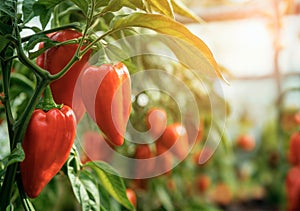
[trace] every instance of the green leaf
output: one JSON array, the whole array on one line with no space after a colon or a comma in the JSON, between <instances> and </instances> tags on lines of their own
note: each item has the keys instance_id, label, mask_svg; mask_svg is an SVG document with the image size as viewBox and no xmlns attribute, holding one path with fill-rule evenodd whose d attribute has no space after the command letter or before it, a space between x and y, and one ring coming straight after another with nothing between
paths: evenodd
<instances>
[{"instance_id":1,"label":"green leaf","mask_svg":"<svg viewBox=\"0 0 300 211\"><path fill-rule=\"evenodd\" d=\"M39 19L41 23L43 29L45 29L46 26L50 20L51 16L51 9L47 8L47 6L43 4L37 3L36 2L33 6L34 17L35 16L39 16Z\"/></svg>"},{"instance_id":2,"label":"green leaf","mask_svg":"<svg viewBox=\"0 0 300 211\"><path fill-rule=\"evenodd\" d=\"M107 6L103 8L104 9L100 12L103 14L109 12L114 12L118 11L123 7L127 7L132 9L135 10L138 8L139 9L145 10L145 8L144 4L142 0L111 0Z\"/></svg>"},{"instance_id":3,"label":"green leaf","mask_svg":"<svg viewBox=\"0 0 300 211\"><path fill-rule=\"evenodd\" d=\"M113 30L119 30L132 27L141 27L150 29L162 34L169 35L168 39L173 37L172 41L177 40L178 44L180 40L180 45L185 47L187 55L185 54L182 56L191 56L188 52L188 48L192 47L197 55L201 60L201 64L205 65L205 69L215 71L218 76L226 80L221 73L212 53L205 43L198 37L192 33L182 24L174 20L163 15L157 14L134 13L127 16L120 17L114 21L112 26Z\"/></svg>"},{"instance_id":4,"label":"green leaf","mask_svg":"<svg viewBox=\"0 0 300 211\"><path fill-rule=\"evenodd\" d=\"M10 25L3 23L0 22L0 32L2 35L11 34L11 33L13 29L14 28Z\"/></svg>"},{"instance_id":5,"label":"green leaf","mask_svg":"<svg viewBox=\"0 0 300 211\"><path fill-rule=\"evenodd\" d=\"M25 154L22 147L20 143L18 143L16 147L11 153L8 157L8 159L7 166L8 166L14 163L23 161L25 158Z\"/></svg>"},{"instance_id":6,"label":"green leaf","mask_svg":"<svg viewBox=\"0 0 300 211\"><path fill-rule=\"evenodd\" d=\"M98 186L92 174L86 170L81 170L77 172L77 168L72 165L71 166L72 160L72 158L68 160L67 174L71 184L74 194L81 206L82 210L86 211L95 210L95 211L100 210L100 196L98 190ZM74 156L73 159L77 159Z\"/></svg>"},{"instance_id":7,"label":"green leaf","mask_svg":"<svg viewBox=\"0 0 300 211\"><path fill-rule=\"evenodd\" d=\"M35 85L34 84L34 83L23 74L22 74L15 72L11 74L11 76L10 80L11 86L17 86L21 88L19 89L26 93L30 96L33 93Z\"/></svg>"},{"instance_id":8,"label":"green leaf","mask_svg":"<svg viewBox=\"0 0 300 211\"><path fill-rule=\"evenodd\" d=\"M85 164L86 167L90 167L94 172L97 176L98 180L100 181L102 185L113 198L125 207L130 210L134 210L133 206L128 199L126 193L126 189L125 185L123 181L117 172L112 167L107 164L103 162L89 162Z\"/></svg>"},{"instance_id":9,"label":"green leaf","mask_svg":"<svg viewBox=\"0 0 300 211\"><path fill-rule=\"evenodd\" d=\"M95 0L95 7L98 8L106 6L109 4L110 0Z\"/></svg>"},{"instance_id":10,"label":"green leaf","mask_svg":"<svg viewBox=\"0 0 300 211\"><path fill-rule=\"evenodd\" d=\"M4 38L5 37L0 35L0 41L1 39L0 46L0 51L1 53L3 49L6 49L4 48L8 45L6 44L9 44L10 41L8 39Z\"/></svg>"},{"instance_id":11,"label":"green leaf","mask_svg":"<svg viewBox=\"0 0 300 211\"><path fill-rule=\"evenodd\" d=\"M166 210L174 210L174 206L173 205L170 197L165 189L160 186L159 185L156 189L156 193L162 204Z\"/></svg>"},{"instance_id":12,"label":"green leaf","mask_svg":"<svg viewBox=\"0 0 300 211\"><path fill-rule=\"evenodd\" d=\"M129 54L127 54L126 49L124 52L124 48L119 47L110 43L108 43L105 49L105 51L110 60L115 61L121 61L125 59L130 58Z\"/></svg>"},{"instance_id":13,"label":"green leaf","mask_svg":"<svg viewBox=\"0 0 300 211\"><path fill-rule=\"evenodd\" d=\"M65 0L38 0L38 2L34 3L32 7L34 15L35 16L39 16L40 21L43 29L45 29L46 26L50 20L52 11L54 7L58 5L59 4Z\"/></svg>"},{"instance_id":14,"label":"green leaf","mask_svg":"<svg viewBox=\"0 0 300 211\"><path fill-rule=\"evenodd\" d=\"M44 34L36 34L38 35L33 35L28 41L24 47L24 50L28 51L33 49L35 46L37 44L44 41L51 40Z\"/></svg>"},{"instance_id":15,"label":"green leaf","mask_svg":"<svg viewBox=\"0 0 300 211\"><path fill-rule=\"evenodd\" d=\"M174 14L173 7L170 0L147 0L147 1L152 9L153 8L156 11L169 17L174 19Z\"/></svg>"},{"instance_id":16,"label":"green leaf","mask_svg":"<svg viewBox=\"0 0 300 211\"><path fill-rule=\"evenodd\" d=\"M175 13L184 17L188 18L197 22L204 22L204 20L203 20L186 7L181 1L177 0L171 0L172 6L173 4L174 13Z\"/></svg>"},{"instance_id":17,"label":"green leaf","mask_svg":"<svg viewBox=\"0 0 300 211\"><path fill-rule=\"evenodd\" d=\"M88 2L85 0L70 0L75 4L82 10L84 14L87 14L88 8Z\"/></svg>"},{"instance_id":18,"label":"green leaf","mask_svg":"<svg viewBox=\"0 0 300 211\"><path fill-rule=\"evenodd\" d=\"M3 16L1 15L5 14L11 18L14 18L15 16L16 11L15 8L15 2L12 0L1 0L0 3L0 15ZM2 13L4 14L1 14Z\"/></svg>"},{"instance_id":19,"label":"green leaf","mask_svg":"<svg viewBox=\"0 0 300 211\"><path fill-rule=\"evenodd\" d=\"M47 8L45 9L49 9L53 8L60 3L64 1L65 0L38 0L37 4L41 4L45 6Z\"/></svg>"},{"instance_id":20,"label":"green leaf","mask_svg":"<svg viewBox=\"0 0 300 211\"><path fill-rule=\"evenodd\" d=\"M33 18L34 17L33 6L36 1L37 0L24 0L23 3L22 7L23 17L23 22L26 23L32 19L30 18Z\"/></svg>"}]
</instances>

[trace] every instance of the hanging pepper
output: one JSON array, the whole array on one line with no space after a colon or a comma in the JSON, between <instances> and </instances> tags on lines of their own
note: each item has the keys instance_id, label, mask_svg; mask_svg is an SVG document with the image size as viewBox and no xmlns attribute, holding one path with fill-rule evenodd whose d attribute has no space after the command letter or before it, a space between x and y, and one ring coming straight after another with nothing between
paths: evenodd
<instances>
[{"instance_id":1,"label":"hanging pepper","mask_svg":"<svg viewBox=\"0 0 300 211\"><path fill-rule=\"evenodd\" d=\"M75 91L77 81L83 68L87 65L92 51L90 50L78 61L73 64L73 65L65 75L59 79L50 84L53 96L56 103L63 104L67 105L73 109L76 115L77 123L81 118L85 111L85 109L80 96L78 96L78 92ZM63 45L57 47L53 47L47 50L37 58L36 63L41 67L45 69L51 73L51 74L55 74L62 70L69 62L75 54L78 44L69 44ZM82 37L81 33L75 30L67 29L48 35L51 40L59 42L62 42ZM44 45L42 42L40 46L41 49ZM84 47L81 48L84 49Z\"/></svg>"},{"instance_id":2,"label":"hanging pepper","mask_svg":"<svg viewBox=\"0 0 300 211\"><path fill-rule=\"evenodd\" d=\"M300 170L299 166L295 166L290 169L289 170L286 176L286 179L285 183L287 196L287 210L290 211L300 210Z\"/></svg>"},{"instance_id":3,"label":"hanging pepper","mask_svg":"<svg viewBox=\"0 0 300 211\"><path fill-rule=\"evenodd\" d=\"M160 138L155 142L156 144L157 152L159 155L164 153L164 152L168 151L173 155L180 159L184 159L187 156L189 148L188 137L185 127L184 127L179 123L175 123L166 127L166 128L164 132Z\"/></svg>"},{"instance_id":4,"label":"hanging pepper","mask_svg":"<svg viewBox=\"0 0 300 211\"><path fill-rule=\"evenodd\" d=\"M34 198L38 196L42 190L47 184L59 171L67 160L75 138L76 130L76 120L75 115L72 109L65 105L60 108L49 106L53 108L47 107L46 111L39 109L34 110L26 131L22 144L25 154L25 159L20 164L22 183L25 191L30 198ZM47 97L48 93L44 95Z\"/></svg>"},{"instance_id":5,"label":"hanging pepper","mask_svg":"<svg viewBox=\"0 0 300 211\"><path fill-rule=\"evenodd\" d=\"M81 86L83 101L88 113L97 124L106 137L106 139L116 146L122 145L124 141L124 136L131 109L131 97L130 76L126 66L122 63L118 63L114 65L108 64L104 64L99 67L91 66L86 69L83 74L81 80Z\"/></svg>"},{"instance_id":6,"label":"hanging pepper","mask_svg":"<svg viewBox=\"0 0 300 211\"><path fill-rule=\"evenodd\" d=\"M149 132L153 137L154 138L159 138L163 133L166 128L167 122L167 115L165 110L164 109L156 108L152 108L147 112L146 121L147 128L149 128Z\"/></svg>"},{"instance_id":7,"label":"hanging pepper","mask_svg":"<svg viewBox=\"0 0 300 211\"><path fill-rule=\"evenodd\" d=\"M147 144L139 144L136 146L135 155L134 153L135 163L135 178L139 179L140 178L148 178L154 175L152 175L152 174L155 167L155 160L153 159L154 155L151 151L150 146Z\"/></svg>"},{"instance_id":8,"label":"hanging pepper","mask_svg":"<svg viewBox=\"0 0 300 211\"><path fill-rule=\"evenodd\" d=\"M292 134L290 138L290 144L288 152L288 160L292 165L296 165L300 164L300 132L296 132Z\"/></svg>"}]
</instances>

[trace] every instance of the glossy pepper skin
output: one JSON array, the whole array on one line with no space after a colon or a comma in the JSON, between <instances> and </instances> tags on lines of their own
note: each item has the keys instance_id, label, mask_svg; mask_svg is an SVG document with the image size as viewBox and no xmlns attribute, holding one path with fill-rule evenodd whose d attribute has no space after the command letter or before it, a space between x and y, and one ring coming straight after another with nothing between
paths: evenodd
<instances>
[{"instance_id":1,"label":"glossy pepper skin","mask_svg":"<svg viewBox=\"0 0 300 211\"><path fill-rule=\"evenodd\" d=\"M28 125L22 144L25 154L25 160L20 163L21 176L24 189L27 195L31 198L37 197L50 180L57 174L67 160L75 138L76 130L76 120L75 115L71 108L67 106L64 106L60 109L53 108L47 112L39 109L35 110Z\"/></svg>"},{"instance_id":2,"label":"glossy pepper skin","mask_svg":"<svg viewBox=\"0 0 300 211\"><path fill-rule=\"evenodd\" d=\"M63 104L67 105L73 109L76 115L78 123L85 111L85 109L80 96L78 96L78 92L75 90L77 81L84 67L86 67L92 51L88 51L79 61L75 62L69 70L64 76L50 84L53 96L55 102L59 104ZM41 68L45 69L51 73L51 74L55 74L62 70L68 63L74 55L79 44L69 44L67 45L62 45L57 47L53 47L47 50L37 58L36 62ZM81 33L75 30L67 29L53 33L48 35L51 40L59 42L63 42L69 40L82 37ZM42 48L44 44L42 42L39 47Z\"/></svg>"},{"instance_id":3,"label":"glossy pepper skin","mask_svg":"<svg viewBox=\"0 0 300 211\"><path fill-rule=\"evenodd\" d=\"M300 167L298 166L294 166L289 170L287 174L285 183L287 196L287 210L290 211L300 210Z\"/></svg>"},{"instance_id":4,"label":"glossy pepper skin","mask_svg":"<svg viewBox=\"0 0 300 211\"><path fill-rule=\"evenodd\" d=\"M300 131L293 133L290 138L290 144L288 152L288 160L292 165L296 165L300 164Z\"/></svg>"},{"instance_id":5,"label":"glossy pepper skin","mask_svg":"<svg viewBox=\"0 0 300 211\"><path fill-rule=\"evenodd\" d=\"M111 142L114 145L119 146L123 144L124 140L124 136L131 109L131 93L130 76L126 66L122 63L118 63L114 65L108 64L104 64L99 67L91 66L85 70L81 78L81 86L83 101L88 113L97 124L98 126L105 135L107 140Z\"/></svg>"}]
</instances>

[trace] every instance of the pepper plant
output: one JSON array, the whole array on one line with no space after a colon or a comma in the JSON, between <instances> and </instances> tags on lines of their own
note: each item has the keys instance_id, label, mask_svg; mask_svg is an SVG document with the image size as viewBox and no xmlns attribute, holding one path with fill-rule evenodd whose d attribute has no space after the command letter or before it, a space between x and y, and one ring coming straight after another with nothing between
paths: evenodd
<instances>
[{"instance_id":1,"label":"pepper plant","mask_svg":"<svg viewBox=\"0 0 300 211\"><path fill-rule=\"evenodd\" d=\"M196 48L201 53L201 62L209 65L221 77L218 66L211 52L201 39L194 35L182 24L175 19L175 15L184 16L194 21L201 21L178 0L43 0L0 0L0 45L1 101L3 105L8 134L7 141L10 147L10 153L0 161L0 210L11 210L22 205L25 210L34 210L34 206L38 206L39 197L33 200L29 199L28 195L35 198L38 193L30 194L26 193L26 188L32 183L39 184L39 179L48 181L42 183L44 187L58 171L46 168L52 175L47 179L40 175L35 178L21 178L33 167L26 163L22 164L20 169L20 162L26 161L27 152L35 153L40 164L35 168L43 168L44 162L49 162L47 155L59 157L67 155L68 159L61 168L60 175L67 180L79 205L82 210L88 210L135 209L126 196L126 189L124 181L112 167L104 162L87 162L82 165L75 145L71 150L63 153L55 141L59 140L49 134L46 139L43 135L49 128L38 125L34 126L35 131L31 137L32 141L43 141L48 148L38 147L44 144L27 144L26 134L32 128L37 106L42 105L43 112L48 112L43 103L39 104L41 100L48 100L52 98L47 87L51 87L54 99L60 101L60 96L72 94L74 88L73 79L77 79L83 70L78 72L76 68L80 62L87 63L87 58L92 54L100 53L95 64L112 63L111 53L120 54L130 48L129 44L122 46L109 46L110 41L117 40L128 36L141 34L146 29L181 40ZM137 71L138 62L134 57L121 61L128 66L129 74ZM72 108L75 112L78 121L80 120L82 113L77 113L76 108ZM61 124L57 124L57 131L64 130ZM73 32L78 35L70 36L66 31ZM105 104L105 99L101 99L101 107ZM30 31L29 35L24 36L24 31ZM68 104L63 99L59 104ZM104 83L115 83L113 79ZM189 53L188 49L182 49L185 53ZM118 139L118 145L122 144L122 140ZM98 89L98 97L106 95L100 94ZM26 146L23 151L22 144Z\"/></svg>"}]
</instances>

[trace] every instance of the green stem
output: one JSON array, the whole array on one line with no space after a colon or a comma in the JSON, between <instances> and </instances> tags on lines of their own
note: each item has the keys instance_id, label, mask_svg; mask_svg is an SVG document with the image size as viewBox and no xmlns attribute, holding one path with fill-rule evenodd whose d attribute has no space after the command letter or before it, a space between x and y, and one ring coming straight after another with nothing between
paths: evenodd
<instances>
[{"instance_id":1,"label":"green stem","mask_svg":"<svg viewBox=\"0 0 300 211\"><path fill-rule=\"evenodd\" d=\"M86 51L83 53L82 50L80 54L80 50L83 45L85 38L86 35L89 27L91 23L91 20L94 9L93 11L94 6L92 0L92 5L90 10L89 11L90 14L88 20L87 18L86 26L84 30L83 34L78 46L74 55L67 65L59 72L56 74L50 76L51 81L52 80L56 80L60 78L71 68L74 63L84 56L84 54L88 52L92 46L93 45L88 45L83 51Z\"/></svg>"},{"instance_id":2,"label":"green stem","mask_svg":"<svg viewBox=\"0 0 300 211\"><path fill-rule=\"evenodd\" d=\"M76 23L72 23L70 24L66 24L68 25L61 26L47 30L35 33L35 34L27 36L22 38L21 40L22 44L24 42L30 41L28 40L33 36L44 34L48 34L62 30L71 28L78 29L78 26L80 26Z\"/></svg>"},{"instance_id":3,"label":"green stem","mask_svg":"<svg viewBox=\"0 0 300 211\"><path fill-rule=\"evenodd\" d=\"M54 7L53 18L53 25L54 23L53 27L59 27L60 26L59 21L59 9L58 5Z\"/></svg>"},{"instance_id":4,"label":"green stem","mask_svg":"<svg viewBox=\"0 0 300 211\"><path fill-rule=\"evenodd\" d=\"M81 51L81 56L85 54L93 45L103 39L104 37L109 35L119 30L117 29L118 30L111 29L113 30L110 30L106 32L99 37L95 40L87 45L85 49Z\"/></svg>"},{"instance_id":5,"label":"green stem","mask_svg":"<svg viewBox=\"0 0 300 211\"><path fill-rule=\"evenodd\" d=\"M10 74L11 65L12 65L11 61L9 62L5 62L1 63L2 74L2 78L3 86L4 97L2 101L3 105L4 105L5 111L8 127L8 131L10 140L12 140L13 136L13 127L14 121L11 109L9 92ZM10 145L10 146L12 150L12 145Z\"/></svg>"},{"instance_id":6,"label":"green stem","mask_svg":"<svg viewBox=\"0 0 300 211\"><path fill-rule=\"evenodd\" d=\"M29 55L29 59L33 59L39 56L43 53L48 49L53 47L64 46L62 45L78 44L80 41L79 42L80 38L75 38L73 39L72 39L61 42L54 43L52 47L40 49L34 53L40 52L38 54L33 56L34 55Z\"/></svg>"},{"instance_id":7,"label":"green stem","mask_svg":"<svg viewBox=\"0 0 300 211\"><path fill-rule=\"evenodd\" d=\"M1 211L5 211L7 207L10 203L11 195L12 191L12 187L14 183L16 172L18 165L19 164L15 163L7 167L5 176L1 190L0 195L0 209Z\"/></svg>"},{"instance_id":8,"label":"green stem","mask_svg":"<svg viewBox=\"0 0 300 211\"><path fill-rule=\"evenodd\" d=\"M50 73L47 71L43 69L30 60L25 54L25 52L23 50L20 35L20 33L17 28L17 33L18 43L16 43L16 47L19 60L26 66L30 69L34 71L35 74L44 79L50 78L49 77Z\"/></svg>"},{"instance_id":9,"label":"green stem","mask_svg":"<svg viewBox=\"0 0 300 211\"><path fill-rule=\"evenodd\" d=\"M49 85L48 85L45 90L44 93L44 97L41 103L40 102L37 106L38 109L41 109L45 111L48 111L54 108L60 109L62 108L62 104L59 105L55 103L54 99L53 98L51 90Z\"/></svg>"},{"instance_id":10,"label":"green stem","mask_svg":"<svg viewBox=\"0 0 300 211\"><path fill-rule=\"evenodd\" d=\"M18 175L17 178L17 184L19 192L20 198L21 198L21 202L25 211L31 211L35 210L33 206L27 197L23 187L20 175Z\"/></svg>"},{"instance_id":11,"label":"green stem","mask_svg":"<svg viewBox=\"0 0 300 211\"><path fill-rule=\"evenodd\" d=\"M15 123L14 127L15 131L14 136L11 142L12 150L16 147L17 143L21 143L23 139L28 124L32 114L44 89L50 83L41 79L38 83L36 90L20 119ZM5 208L9 205L12 192L12 188L15 180L17 168L18 168L18 163L14 163L8 167L5 176L2 188L1 187L0 197L0 205L1 211L7 209Z\"/></svg>"},{"instance_id":12,"label":"green stem","mask_svg":"<svg viewBox=\"0 0 300 211\"><path fill-rule=\"evenodd\" d=\"M28 124L32 114L35 108L38 103L41 96L46 87L49 85L49 81L47 80L38 80L37 88L36 89L27 106L26 107L19 120L16 121L15 126L15 140L13 144L13 145L15 148L17 143L21 143L26 131L26 128Z\"/></svg>"}]
</instances>

